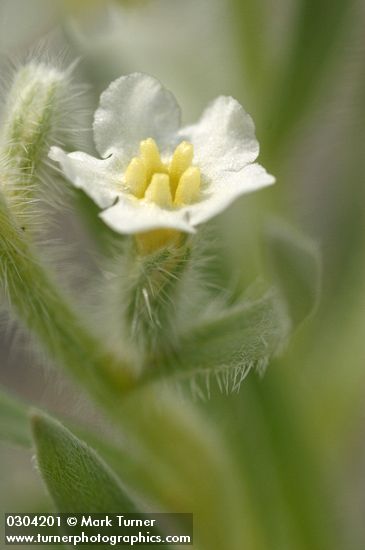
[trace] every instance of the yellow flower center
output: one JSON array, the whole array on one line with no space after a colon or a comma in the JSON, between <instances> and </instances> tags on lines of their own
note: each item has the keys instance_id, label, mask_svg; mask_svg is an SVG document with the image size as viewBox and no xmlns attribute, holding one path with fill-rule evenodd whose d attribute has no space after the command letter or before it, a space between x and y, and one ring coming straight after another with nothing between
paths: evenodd
<instances>
[{"instance_id":1,"label":"yellow flower center","mask_svg":"<svg viewBox=\"0 0 365 550\"><path fill-rule=\"evenodd\" d=\"M130 193L139 199L144 199L165 208L178 207L196 202L200 197L201 177L199 168L192 165L193 155L193 145L186 141L181 142L176 148L169 163L162 162L158 146L151 137L140 142L140 155L131 160L125 172L124 182Z\"/></svg>"}]
</instances>

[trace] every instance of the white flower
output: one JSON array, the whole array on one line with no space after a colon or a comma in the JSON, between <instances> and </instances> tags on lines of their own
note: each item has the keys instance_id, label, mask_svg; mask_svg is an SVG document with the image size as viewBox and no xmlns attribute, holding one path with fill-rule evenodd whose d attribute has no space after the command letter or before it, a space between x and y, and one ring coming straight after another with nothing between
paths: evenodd
<instances>
[{"instance_id":1,"label":"white flower","mask_svg":"<svg viewBox=\"0 0 365 550\"><path fill-rule=\"evenodd\" d=\"M52 147L49 157L59 162L65 175L76 187L84 190L103 210L100 215L106 224L119 233L141 233L157 229L173 229L193 234L196 227L222 211L239 196L271 184L275 181L260 165L254 162L258 155L259 146L255 137L253 121L237 101L230 97L219 97L208 106L196 124L180 128L180 109L173 95L155 79L144 74L134 73L115 80L101 96L100 103L94 117L94 134L96 147L102 158L98 159L82 152L66 153L58 147Z\"/></svg>"}]
</instances>

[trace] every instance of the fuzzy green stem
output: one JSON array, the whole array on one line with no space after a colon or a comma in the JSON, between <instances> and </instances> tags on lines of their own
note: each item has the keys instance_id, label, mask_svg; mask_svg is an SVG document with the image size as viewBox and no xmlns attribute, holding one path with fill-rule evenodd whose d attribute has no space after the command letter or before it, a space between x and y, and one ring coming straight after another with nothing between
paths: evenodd
<instances>
[{"instance_id":1,"label":"fuzzy green stem","mask_svg":"<svg viewBox=\"0 0 365 550\"><path fill-rule=\"evenodd\" d=\"M50 355L63 365L73 374L99 399L110 394L110 390L120 392L130 387L134 380L131 369L116 357L112 356L88 330L67 302L33 253L32 247L27 236L35 226L35 217L32 206L42 190L40 184L43 162L47 154L49 140L59 138L59 128L67 96L66 92L69 82L69 74L44 64L29 63L18 71L9 92L5 111L6 115L0 136L1 177L0 187L4 195L0 200L0 283L4 288L11 306L30 331L34 333Z\"/></svg>"},{"instance_id":2,"label":"fuzzy green stem","mask_svg":"<svg viewBox=\"0 0 365 550\"><path fill-rule=\"evenodd\" d=\"M48 352L53 357L75 376L99 399L105 399L110 392L122 392L134 385L134 375L128 366L110 354L88 331L61 294L41 265L33 255L31 248L24 238L22 231L15 222L4 201L0 196L0 282L6 293L11 306L21 320L31 332L35 334Z\"/></svg>"}]
</instances>

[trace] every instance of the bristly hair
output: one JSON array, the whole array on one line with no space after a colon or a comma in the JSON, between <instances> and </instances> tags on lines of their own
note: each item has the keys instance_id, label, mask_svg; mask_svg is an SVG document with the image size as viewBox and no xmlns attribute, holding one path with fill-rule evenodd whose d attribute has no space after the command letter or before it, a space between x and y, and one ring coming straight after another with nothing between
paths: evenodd
<instances>
[{"instance_id":1,"label":"bristly hair","mask_svg":"<svg viewBox=\"0 0 365 550\"><path fill-rule=\"evenodd\" d=\"M46 216L44 210L51 208L62 209L69 201L70 195L69 186L65 184L61 185L55 171L48 158L48 149L55 144L81 146L90 130L85 125L87 111L84 106L87 102L86 86L75 82L74 74L77 61L69 63L69 56L65 50L54 56L50 55L48 41L44 41L36 47L22 60L12 58L2 76L1 91L4 106L1 114L2 122L2 131L0 135L0 162L6 195L21 219L21 225L34 236L44 232L45 222L53 217ZM37 133L37 126L40 122L45 125ZM33 135L37 140L30 140Z\"/></svg>"},{"instance_id":2,"label":"bristly hair","mask_svg":"<svg viewBox=\"0 0 365 550\"><path fill-rule=\"evenodd\" d=\"M58 144L74 148L83 146L87 136L87 132L91 132L91 109L85 108L88 103L87 86L75 82L75 71L78 61L70 61L70 57L66 50L59 52L55 55L49 53L51 49L47 39L39 44L23 59L8 59L6 69L1 73L0 94L2 100L0 136L0 168L1 172L0 191L5 195L7 203L25 239L37 245L38 252L45 264L57 273L58 282L64 287L72 287L83 267L70 260L72 256L71 243L65 244L63 237L61 242L59 237L55 238L66 212L72 209L73 190L65 181L60 178L48 158L48 152L51 145ZM31 136L39 137L39 150L35 152ZM37 134L37 123L45 123L41 136ZM3 279L6 293L7 275L4 265ZM88 127L84 124L89 113ZM24 94L24 86L28 88L28 92ZM35 94L39 91L40 100ZM52 93L46 96L50 88Z\"/></svg>"}]
</instances>

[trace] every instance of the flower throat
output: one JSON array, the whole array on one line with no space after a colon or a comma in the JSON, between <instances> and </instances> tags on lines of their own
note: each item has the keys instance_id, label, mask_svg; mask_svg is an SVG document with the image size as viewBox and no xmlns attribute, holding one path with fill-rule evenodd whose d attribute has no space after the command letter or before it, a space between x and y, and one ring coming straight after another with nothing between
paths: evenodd
<instances>
[{"instance_id":1,"label":"flower throat","mask_svg":"<svg viewBox=\"0 0 365 550\"><path fill-rule=\"evenodd\" d=\"M198 200L200 195L201 181L200 169L192 165L193 155L193 144L183 140L176 148L168 165L162 162L157 144L151 137L140 142L140 154L131 160L124 175L124 183L132 195L139 199L144 199L165 208L178 207L194 203Z\"/></svg>"}]
</instances>

